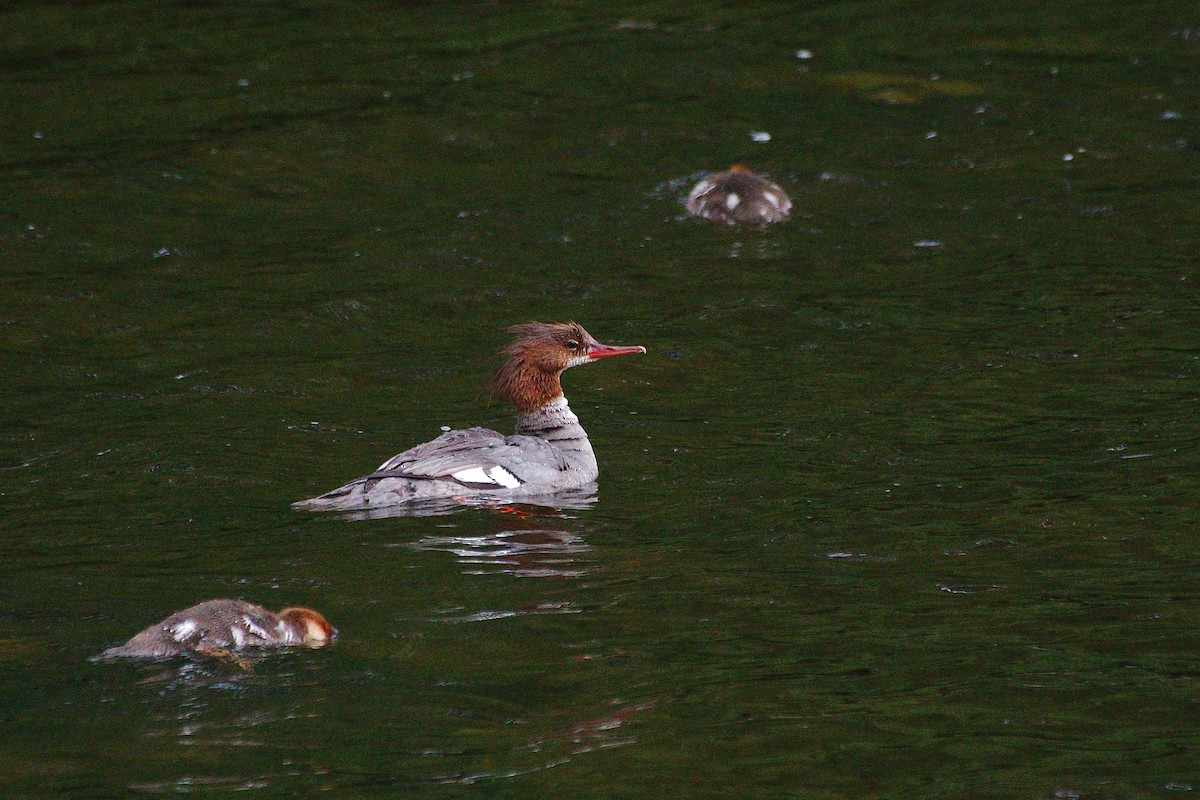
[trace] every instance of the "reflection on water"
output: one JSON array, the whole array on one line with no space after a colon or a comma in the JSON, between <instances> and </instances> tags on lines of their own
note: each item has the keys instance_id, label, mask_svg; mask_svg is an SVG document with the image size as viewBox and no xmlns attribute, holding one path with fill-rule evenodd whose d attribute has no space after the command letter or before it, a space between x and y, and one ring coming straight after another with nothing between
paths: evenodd
<instances>
[{"instance_id":1,"label":"reflection on water","mask_svg":"<svg viewBox=\"0 0 1200 800\"><path fill-rule=\"evenodd\" d=\"M459 562L469 567L463 574L507 573L526 577L579 577L587 573L586 562L580 557L591 549L581 536L566 531L546 529L509 530L479 535L428 536L405 546L415 550L448 552L458 557Z\"/></svg>"},{"instance_id":2,"label":"reflection on water","mask_svg":"<svg viewBox=\"0 0 1200 800\"><path fill-rule=\"evenodd\" d=\"M610 708L604 709L596 716L574 724L564 729L545 734L529 744L526 748L539 751L552 743L565 743L572 755L580 755L588 752L631 744L637 740L631 735L617 733L628 728L629 722L638 714L654 707L654 702L634 703L615 699L610 702Z\"/></svg>"},{"instance_id":3,"label":"reflection on water","mask_svg":"<svg viewBox=\"0 0 1200 800\"><path fill-rule=\"evenodd\" d=\"M329 771L320 754L290 741L290 732L326 719L325 707L313 701L312 689L319 684L321 667L308 660L285 657L257 667L215 659L178 664L158 663L130 665L130 669L103 673L120 692L105 701L109 710L128 719L129 748L138 754L135 762L124 766L113 775L123 790L140 794L165 794L230 792L264 788L284 782L320 782Z\"/></svg>"},{"instance_id":4,"label":"reflection on water","mask_svg":"<svg viewBox=\"0 0 1200 800\"><path fill-rule=\"evenodd\" d=\"M583 717L566 725L551 726L549 730L529 740L513 745L513 755L540 754L545 759L532 765L500 771L487 771L456 773L433 776L433 783L472 784L487 780L510 778L554 768L568 763L576 757L597 751L633 745L638 741L629 729L639 713L655 708L653 702L634 703L613 697L604 707L589 709L572 709L560 712L560 716Z\"/></svg>"},{"instance_id":5,"label":"reflection on water","mask_svg":"<svg viewBox=\"0 0 1200 800\"><path fill-rule=\"evenodd\" d=\"M525 514L544 513L548 511L585 510L594 506L597 501L597 484L593 482L585 486L549 495L503 500L486 497L459 497L427 499L398 505L350 512L322 512L336 514L340 519L355 520L373 520L404 517L424 517L448 515L471 509L494 509L503 513Z\"/></svg>"},{"instance_id":6,"label":"reflection on water","mask_svg":"<svg viewBox=\"0 0 1200 800\"><path fill-rule=\"evenodd\" d=\"M994 584L956 584L938 583L937 588L942 591L951 594L974 594L991 592L1006 589L1006 586Z\"/></svg>"},{"instance_id":7,"label":"reflection on water","mask_svg":"<svg viewBox=\"0 0 1200 800\"><path fill-rule=\"evenodd\" d=\"M463 614L461 607L439 610L431 620L458 623L484 622L522 616L553 614L576 614L582 611L572 604L565 603L541 603L523 608L519 610L487 610Z\"/></svg>"},{"instance_id":8,"label":"reflection on water","mask_svg":"<svg viewBox=\"0 0 1200 800\"><path fill-rule=\"evenodd\" d=\"M895 556L891 555L877 554L862 552L856 552L836 551L825 554L827 558L832 559L858 560L871 561L891 561L895 560Z\"/></svg>"},{"instance_id":9,"label":"reflection on water","mask_svg":"<svg viewBox=\"0 0 1200 800\"><path fill-rule=\"evenodd\" d=\"M129 790L140 794L181 794L193 792L218 791L237 792L264 789L271 785L270 776L262 776L250 778L237 776L221 777L187 775L170 781L156 782L135 782L128 785Z\"/></svg>"}]
</instances>

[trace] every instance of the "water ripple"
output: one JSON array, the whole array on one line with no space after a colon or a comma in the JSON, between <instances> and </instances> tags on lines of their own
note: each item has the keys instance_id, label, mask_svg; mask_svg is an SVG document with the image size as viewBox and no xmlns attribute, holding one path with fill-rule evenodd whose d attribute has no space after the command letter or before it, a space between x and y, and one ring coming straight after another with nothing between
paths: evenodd
<instances>
[{"instance_id":1,"label":"water ripple","mask_svg":"<svg viewBox=\"0 0 1200 800\"><path fill-rule=\"evenodd\" d=\"M464 614L454 614L463 611L462 607L441 610L435 613L440 614L431 621L455 623L468 623L492 621L520 616L532 616L556 614L578 614L583 610L568 602L549 602L515 610L494 610L490 609Z\"/></svg>"},{"instance_id":2,"label":"water ripple","mask_svg":"<svg viewBox=\"0 0 1200 800\"><path fill-rule=\"evenodd\" d=\"M511 530L476 536L428 536L405 546L414 550L447 552L456 556L460 563L468 567L463 574L487 574L504 573L528 577L580 577L588 572L579 557L592 549L580 536L565 531L545 529Z\"/></svg>"}]
</instances>

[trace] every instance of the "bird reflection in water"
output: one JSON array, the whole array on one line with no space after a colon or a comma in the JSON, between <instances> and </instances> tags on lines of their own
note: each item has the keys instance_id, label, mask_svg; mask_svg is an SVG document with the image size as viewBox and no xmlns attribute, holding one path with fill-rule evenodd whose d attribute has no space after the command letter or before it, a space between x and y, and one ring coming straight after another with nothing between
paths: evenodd
<instances>
[{"instance_id":1,"label":"bird reflection in water","mask_svg":"<svg viewBox=\"0 0 1200 800\"><path fill-rule=\"evenodd\" d=\"M504 530L488 534L427 536L406 546L415 550L453 553L467 568L465 574L482 574L505 573L528 577L580 577L588 572L581 556L591 550L581 536L560 530L535 528L526 530Z\"/></svg>"},{"instance_id":2,"label":"bird reflection in water","mask_svg":"<svg viewBox=\"0 0 1200 800\"><path fill-rule=\"evenodd\" d=\"M403 546L418 551L450 552L467 568L463 574L510 574L525 577L575 578L587 574L585 555L591 548L582 537L557 527L571 516L565 512L589 508L596 503L594 484L589 490L557 494L543 498L523 498L520 503L489 503L483 506L497 512L486 522L495 530L485 533L429 535ZM464 509L459 503L454 507L419 507L426 514L445 514ZM419 510L410 506L407 510L410 515Z\"/></svg>"},{"instance_id":3,"label":"bird reflection in water","mask_svg":"<svg viewBox=\"0 0 1200 800\"><path fill-rule=\"evenodd\" d=\"M399 517L424 517L449 515L474 509L491 509L526 518L556 512L589 509L597 503L597 484L593 482L585 486L542 496L524 497L515 502L507 502L494 498L461 496L415 501L406 504L335 513L342 519L355 520L370 520Z\"/></svg>"}]
</instances>

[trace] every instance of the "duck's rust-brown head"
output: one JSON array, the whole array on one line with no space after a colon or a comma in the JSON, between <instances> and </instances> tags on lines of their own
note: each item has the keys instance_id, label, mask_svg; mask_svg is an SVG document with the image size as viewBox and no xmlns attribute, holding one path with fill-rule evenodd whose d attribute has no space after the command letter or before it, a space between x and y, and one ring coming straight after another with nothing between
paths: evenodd
<instances>
[{"instance_id":1,"label":"duck's rust-brown head","mask_svg":"<svg viewBox=\"0 0 1200 800\"><path fill-rule=\"evenodd\" d=\"M563 395L559 375L568 368L607 357L647 352L643 346L617 346L600 343L576 322L552 323L529 322L513 326L508 330L515 338L502 352L508 357L492 381L491 388L495 395L514 404L520 414L532 412Z\"/></svg>"},{"instance_id":2,"label":"duck's rust-brown head","mask_svg":"<svg viewBox=\"0 0 1200 800\"><path fill-rule=\"evenodd\" d=\"M291 630L296 640L309 647L315 648L323 646L336 638L338 634L337 630L328 622L322 614L311 609L299 607L294 607L281 610L278 616Z\"/></svg>"}]
</instances>

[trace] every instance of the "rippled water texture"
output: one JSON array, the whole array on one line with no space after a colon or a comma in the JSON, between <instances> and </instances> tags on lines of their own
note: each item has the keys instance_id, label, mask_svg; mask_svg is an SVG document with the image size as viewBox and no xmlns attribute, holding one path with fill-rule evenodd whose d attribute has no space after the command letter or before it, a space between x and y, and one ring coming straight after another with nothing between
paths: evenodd
<instances>
[{"instance_id":1,"label":"rippled water texture","mask_svg":"<svg viewBox=\"0 0 1200 800\"><path fill-rule=\"evenodd\" d=\"M1200 10L1168 2L1093 4L1058 1L1029 4L8 2L0 12L0 370L0 784L6 797L205 796L691 798L1178 798L1199 787L1197 525ZM577 319L601 340L646 345L649 354L571 370L564 383L602 464L597 495L559 506L477 507L362 519L293 512L288 503L342 484L448 425L511 428L511 412L484 393L509 323ZM251 663L94 664L88 658L176 610L219 596L320 609L342 632L337 644ZM698 178L740 162L783 185L795 203L791 221L765 229L735 229L686 218L681 201Z\"/></svg>"}]
</instances>

